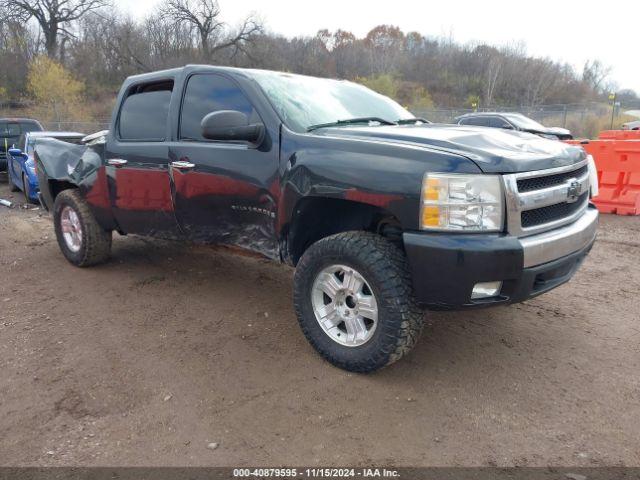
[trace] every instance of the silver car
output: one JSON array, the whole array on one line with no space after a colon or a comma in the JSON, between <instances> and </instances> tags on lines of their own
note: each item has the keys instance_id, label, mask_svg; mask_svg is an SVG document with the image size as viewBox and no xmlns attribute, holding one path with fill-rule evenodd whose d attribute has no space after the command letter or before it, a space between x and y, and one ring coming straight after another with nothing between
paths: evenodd
<instances>
[{"instance_id":1,"label":"silver car","mask_svg":"<svg viewBox=\"0 0 640 480\"><path fill-rule=\"evenodd\" d=\"M625 130L640 130L640 120L636 120L638 121L633 121L625 123L622 125L622 129Z\"/></svg>"}]
</instances>

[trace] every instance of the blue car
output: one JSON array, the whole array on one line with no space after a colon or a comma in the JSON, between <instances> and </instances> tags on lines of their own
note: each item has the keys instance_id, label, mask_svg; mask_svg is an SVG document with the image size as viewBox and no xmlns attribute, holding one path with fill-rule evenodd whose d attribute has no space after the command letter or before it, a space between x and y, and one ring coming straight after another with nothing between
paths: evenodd
<instances>
[{"instance_id":1,"label":"blue car","mask_svg":"<svg viewBox=\"0 0 640 480\"><path fill-rule=\"evenodd\" d=\"M28 132L23 134L19 137L18 142L8 149L7 154L7 165L8 177L11 188L14 192L21 191L24 193L25 199L28 203L38 203L38 183L33 156L33 152L35 143L39 138L53 138L71 143L80 143L85 134L77 132L38 131L40 132Z\"/></svg>"}]
</instances>

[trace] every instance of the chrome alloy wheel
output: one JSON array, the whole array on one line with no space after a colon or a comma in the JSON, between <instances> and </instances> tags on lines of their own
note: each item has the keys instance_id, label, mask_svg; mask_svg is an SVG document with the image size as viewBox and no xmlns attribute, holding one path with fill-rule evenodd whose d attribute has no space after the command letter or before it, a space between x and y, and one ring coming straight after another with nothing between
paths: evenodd
<instances>
[{"instance_id":1,"label":"chrome alloy wheel","mask_svg":"<svg viewBox=\"0 0 640 480\"><path fill-rule=\"evenodd\" d=\"M65 241L66 245L71 251L75 253L79 251L81 247L83 238L82 227L79 217L75 210L69 206L65 206L62 210L60 216L60 222L62 234Z\"/></svg>"},{"instance_id":2,"label":"chrome alloy wheel","mask_svg":"<svg viewBox=\"0 0 640 480\"><path fill-rule=\"evenodd\" d=\"M317 275L312 287L311 297L313 310L317 321L326 334L334 341L344 346L351 347L356 347L364 344L370 340L378 324L378 306L373 292L362 275L353 268L343 265L332 265L325 268Z\"/></svg>"}]
</instances>

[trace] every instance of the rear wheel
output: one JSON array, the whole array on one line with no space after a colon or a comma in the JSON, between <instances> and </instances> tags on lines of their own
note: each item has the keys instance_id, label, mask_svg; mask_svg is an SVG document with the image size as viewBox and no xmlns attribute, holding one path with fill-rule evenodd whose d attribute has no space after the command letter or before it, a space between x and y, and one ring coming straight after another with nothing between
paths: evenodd
<instances>
[{"instance_id":1,"label":"rear wheel","mask_svg":"<svg viewBox=\"0 0 640 480\"><path fill-rule=\"evenodd\" d=\"M416 343L422 328L424 313L417 305L413 297L411 279L405 256L399 248L381 236L365 232L345 232L328 237L313 244L304 254L297 266L294 281L294 303L299 323L305 335L314 348L329 362L346 370L358 372L371 372L398 360L410 351Z\"/></svg>"},{"instance_id":2,"label":"rear wheel","mask_svg":"<svg viewBox=\"0 0 640 480\"><path fill-rule=\"evenodd\" d=\"M53 210L54 224L57 240L60 248L68 261L77 266L82 267L93 265L104 262L110 256L112 233L103 229L97 222L86 202L75 189L69 189L59 193L55 200Z\"/></svg>"}]
</instances>

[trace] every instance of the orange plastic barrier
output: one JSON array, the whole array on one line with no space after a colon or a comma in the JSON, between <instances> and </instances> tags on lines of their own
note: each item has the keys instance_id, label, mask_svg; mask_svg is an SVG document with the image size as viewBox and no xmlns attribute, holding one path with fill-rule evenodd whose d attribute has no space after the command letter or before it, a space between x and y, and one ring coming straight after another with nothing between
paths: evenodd
<instances>
[{"instance_id":1,"label":"orange plastic barrier","mask_svg":"<svg viewBox=\"0 0 640 480\"><path fill-rule=\"evenodd\" d=\"M600 212L607 213L615 213L621 215L640 215L640 140L607 140L599 139L588 141L570 141L566 143L582 146L594 159L598 173L599 187L599 195L592 200Z\"/></svg>"},{"instance_id":2,"label":"orange plastic barrier","mask_svg":"<svg viewBox=\"0 0 640 480\"><path fill-rule=\"evenodd\" d=\"M600 133L598 139L620 140L640 140L640 130L605 130Z\"/></svg>"}]
</instances>

